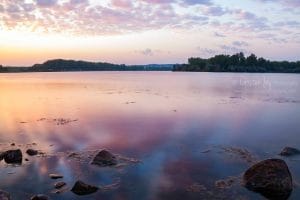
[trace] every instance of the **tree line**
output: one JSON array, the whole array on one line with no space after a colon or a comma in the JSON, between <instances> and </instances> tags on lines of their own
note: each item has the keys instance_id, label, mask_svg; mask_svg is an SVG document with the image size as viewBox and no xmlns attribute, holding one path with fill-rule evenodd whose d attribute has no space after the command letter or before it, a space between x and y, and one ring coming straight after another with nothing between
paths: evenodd
<instances>
[{"instance_id":1,"label":"tree line","mask_svg":"<svg viewBox=\"0 0 300 200\"><path fill-rule=\"evenodd\" d=\"M194 57L188 59L188 64L178 64L173 66L173 71L180 71L203 72L253 72L253 73L257 72L264 73L268 72L277 73L300 73L300 61L295 62L281 61L271 61L261 57L259 59L254 53L246 57L243 52L232 55L226 55L222 54L206 59L198 57L194 58Z\"/></svg>"},{"instance_id":2,"label":"tree line","mask_svg":"<svg viewBox=\"0 0 300 200\"><path fill-rule=\"evenodd\" d=\"M173 66L174 65L128 65L120 64L122 65L108 63L104 62L93 62L81 61L69 60L59 59L50 60L45 62L41 64L36 64L30 67L4 67L0 65L0 73L6 73L29 72L54 72L75 71L171 71Z\"/></svg>"}]
</instances>

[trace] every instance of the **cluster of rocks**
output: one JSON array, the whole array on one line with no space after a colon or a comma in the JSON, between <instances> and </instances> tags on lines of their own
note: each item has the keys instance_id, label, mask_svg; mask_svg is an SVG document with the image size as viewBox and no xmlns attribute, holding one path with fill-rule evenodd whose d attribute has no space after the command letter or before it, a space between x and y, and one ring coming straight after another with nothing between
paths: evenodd
<instances>
[{"instance_id":1,"label":"cluster of rocks","mask_svg":"<svg viewBox=\"0 0 300 200\"><path fill-rule=\"evenodd\" d=\"M4 160L7 164L22 164L23 159L23 155L21 150L20 149L16 149L14 150L9 150L0 153L0 161ZM33 149L29 149L25 152L30 156L34 156L38 154L40 153L36 150ZM28 159L24 159L27 160L28 162Z\"/></svg>"},{"instance_id":2,"label":"cluster of rocks","mask_svg":"<svg viewBox=\"0 0 300 200\"><path fill-rule=\"evenodd\" d=\"M95 156L91 162L92 165L96 165L101 167L105 167L117 165L118 161L115 155L110 152L106 150L100 150ZM88 195L97 192L100 188L97 186L91 185L84 182L80 180L77 180L71 190L74 194L82 196L83 195ZM54 193L60 193L60 189L64 188L66 185L66 183L61 181L54 184L54 188L58 190ZM50 179L58 179L63 178L63 176L59 174L49 174ZM36 200L45 200L43 199L33 199Z\"/></svg>"},{"instance_id":3,"label":"cluster of rocks","mask_svg":"<svg viewBox=\"0 0 300 200\"><path fill-rule=\"evenodd\" d=\"M269 199L288 199L293 189L293 182L291 174L287 165L282 159L268 159L259 162L250 167L243 175L243 185L251 191L257 192ZM101 167L114 166L118 164L118 160L116 156L107 150L101 150L95 155L90 164L99 166ZM70 191L77 195L88 195L97 192L100 188L96 186L88 184L78 179ZM4 160L8 163L22 163L22 153L20 149L15 150L10 150L0 153L0 160ZM291 156L300 154L300 150L290 147L286 147L278 154L282 156ZM10 200L11 198L8 192L0 190L0 200ZM32 197L31 200L48 200L50 197L40 194ZM58 190L65 187L66 183L61 181L54 184L54 188ZM29 149L25 152L31 156L37 155L39 152L33 149ZM223 182L217 182L217 186L226 188L226 187L233 182ZM59 179L64 177L59 174L49 174L49 177L53 179Z\"/></svg>"}]
</instances>

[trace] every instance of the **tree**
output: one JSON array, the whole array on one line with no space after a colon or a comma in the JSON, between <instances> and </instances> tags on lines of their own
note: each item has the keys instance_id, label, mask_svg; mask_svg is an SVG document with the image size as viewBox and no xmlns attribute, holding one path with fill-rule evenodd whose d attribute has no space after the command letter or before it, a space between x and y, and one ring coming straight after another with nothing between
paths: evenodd
<instances>
[{"instance_id":1,"label":"tree","mask_svg":"<svg viewBox=\"0 0 300 200\"><path fill-rule=\"evenodd\" d=\"M251 55L247 57L246 61L246 65L249 66L256 66L257 64L257 58L255 54L251 54Z\"/></svg>"},{"instance_id":2,"label":"tree","mask_svg":"<svg viewBox=\"0 0 300 200\"><path fill-rule=\"evenodd\" d=\"M240 63L239 58L239 54L235 54L231 56L230 59L229 63L231 66L235 66L239 65L239 61Z\"/></svg>"}]
</instances>

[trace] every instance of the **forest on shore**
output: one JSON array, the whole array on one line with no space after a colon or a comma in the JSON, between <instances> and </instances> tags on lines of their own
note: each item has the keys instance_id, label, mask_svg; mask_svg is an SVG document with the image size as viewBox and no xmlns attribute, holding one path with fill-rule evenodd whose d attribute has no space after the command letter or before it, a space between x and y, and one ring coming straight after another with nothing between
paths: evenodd
<instances>
[{"instance_id":1,"label":"forest on shore","mask_svg":"<svg viewBox=\"0 0 300 200\"><path fill-rule=\"evenodd\" d=\"M193 57L188 59L188 64L178 64L173 66L173 71L201 72L236 72L269 73L300 73L300 61L295 62L283 61L271 61L261 57L259 58L254 54L252 54L247 57L243 54L245 53L241 52L233 55L226 55L222 54L206 59L198 57Z\"/></svg>"},{"instance_id":2,"label":"forest on shore","mask_svg":"<svg viewBox=\"0 0 300 200\"><path fill-rule=\"evenodd\" d=\"M0 73L7 73L30 72L56 72L79 71L171 71L174 64L163 64L135 65L128 65L120 64L122 65L108 63L104 62L96 62L80 61L72 60L56 59L53 60L49 60L41 64L36 64L32 66L28 67L9 67L0 65Z\"/></svg>"}]
</instances>

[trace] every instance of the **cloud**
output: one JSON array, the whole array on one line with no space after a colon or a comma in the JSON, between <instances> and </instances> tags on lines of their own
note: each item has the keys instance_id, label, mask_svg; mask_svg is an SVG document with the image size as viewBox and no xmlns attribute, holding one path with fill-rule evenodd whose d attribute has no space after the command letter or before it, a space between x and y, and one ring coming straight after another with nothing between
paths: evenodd
<instances>
[{"instance_id":1,"label":"cloud","mask_svg":"<svg viewBox=\"0 0 300 200\"><path fill-rule=\"evenodd\" d=\"M67 33L93 35L120 34L131 32L160 29L164 28L175 29L184 29L207 24L208 18L199 14L181 13L176 10L167 2L177 3L177 1L169 0L160 1L156 0L131 1L129 0L110 0L110 4L106 5L96 4L90 4L88 0L67 0L63 1L51 0L35 0L35 4L25 4L23 0L19 0L13 4L8 0L4 0L4 14L0 15L0 19L3 25L4 29L24 29L47 32L53 32L57 33L62 32Z\"/></svg>"},{"instance_id":2,"label":"cloud","mask_svg":"<svg viewBox=\"0 0 300 200\"><path fill-rule=\"evenodd\" d=\"M210 0L183 0L183 4L184 3L188 5L212 5L212 1Z\"/></svg>"},{"instance_id":3,"label":"cloud","mask_svg":"<svg viewBox=\"0 0 300 200\"><path fill-rule=\"evenodd\" d=\"M44 7L49 7L53 6L57 4L57 0L36 0L36 4L39 6Z\"/></svg>"},{"instance_id":4,"label":"cloud","mask_svg":"<svg viewBox=\"0 0 300 200\"><path fill-rule=\"evenodd\" d=\"M95 1L83 0L16 0L13 4L11 0L2 0L0 4L0 25L2 29L7 30L18 29L38 32L55 33L82 35L103 35L122 34L152 30L158 30L165 29L177 31L192 31L209 30L214 34L210 37L229 37L233 34L238 34L246 37L251 33L253 37L262 33L275 31L285 36L289 30L290 35L298 32L300 23L297 19L276 21L264 17L257 12L251 12L251 8L247 10L241 9L227 8L210 0L107 0L108 4L90 3ZM286 38L286 41L299 40L300 36L295 39ZM277 37L272 41L283 41L281 37ZM230 44L238 48L238 44Z\"/></svg>"},{"instance_id":5,"label":"cloud","mask_svg":"<svg viewBox=\"0 0 300 200\"><path fill-rule=\"evenodd\" d=\"M164 4L175 3L175 1L173 0L140 0L143 1L149 4Z\"/></svg>"},{"instance_id":6,"label":"cloud","mask_svg":"<svg viewBox=\"0 0 300 200\"><path fill-rule=\"evenodd\" d=\"M228 11L219 6L207 6L202 9L202 13L205 15L216 16L221 16L227 13L228 13Z\"/></svg>"},{"instance_id":7,"label":"cloud","mask_svg":"<svg viewBox=\"0 0 300 200\"><path fill-rule=\"evenodd\" d=\"M298 21L292 20L288 20L290 21L281 21L274 23L274 26L281 27L285 27L296 28L300 27L300 22Z\"/></svg>"},{"instance_id":8,"label":"cloud","mask_svg":"<svg viewBox=\"0 0 300 200\"><path fill-rule=\"evenodd\" d=\"M232 44L234 46L241 47L245 46L243 47L248 46L249 46L249 43L242 41L233 41Z\"/></svg>"},{"instance_id":9,"label":"cloud","mask_svg":"<svg viewBox=\"0 0 300 200\"><path fill-rule=\"evenodd\" d=\"M145 56L153 56L154 55L154 51L152 49L148 48L147 48L143 50L138 50L134 52L141 54Z\"/></svg>"},{"instance_id":10,"label":"cloud","mask_svg":"<svg viewBox=\"0 0 300 200\"><path fill-rule=\"evenodd\" d=\"M235 46L229 45L220 45L219 47L223 53L228 54L233 54L241 52L248 53L250 52L246 49L244 48L239 48Z\"/></svg>"},{"instance_id":11,"label":"cloud","mask_svg":"<svg viewBox=\"0 0 300 200\"><path fill-rule=\"evenodd\" d=\"M132 5L132 1L128 0L111 0L111 2L112 6L125 9L129 9L132 8L133 4Z\"/></svg>"},{"instance_id":12,"label":"cloud","mask_svg":"<svg viewBox=\"0 0 300 200\"><path fill-rule=\"evenodd\" d=\"M221 37L222 38L226 37L226 35L216 32L214 32L214 36L217 37Z\"/></svg>"},{"instance_id":13,"label":"cloud","mask_svg":"<svg viewBox=\"0 0 300 200\"><path fill-rule=\"evenodd\" d=\"M202 55L206 57L211 56L218 54L219 51L214 49L207 48L197 47L197 49L200 53Z\"/></svg>"},{"instance_id":14,"label":"cloud","mask_svg":"<svg viewBox=\"0 0 300 200\"><path fill-rule=\"evenodd\" d=\"M292 7L300 7L300 1L298 0L257 0L261 2L275 3L279 3L285 6Z\"/></svg>"}]
</instances>

